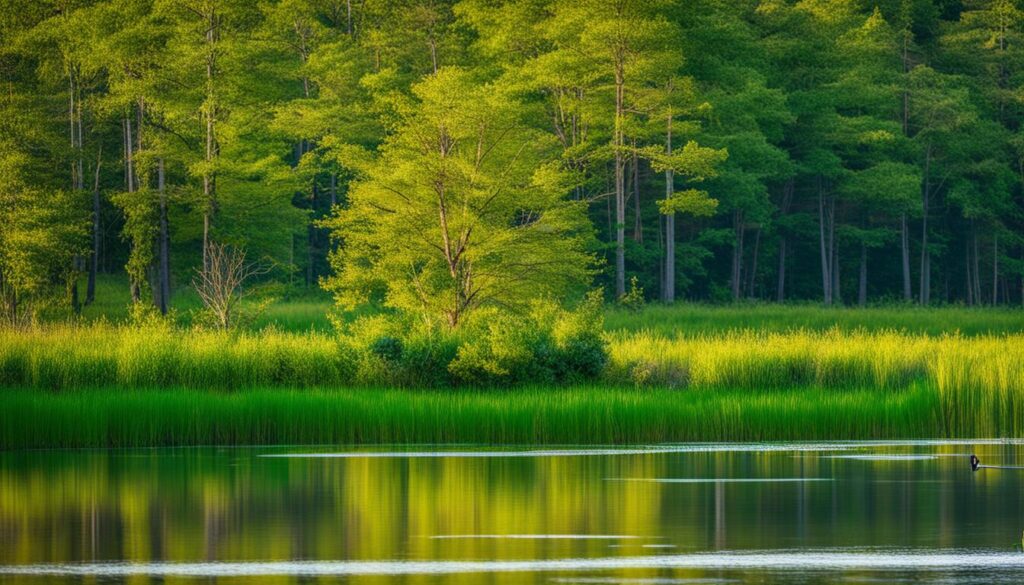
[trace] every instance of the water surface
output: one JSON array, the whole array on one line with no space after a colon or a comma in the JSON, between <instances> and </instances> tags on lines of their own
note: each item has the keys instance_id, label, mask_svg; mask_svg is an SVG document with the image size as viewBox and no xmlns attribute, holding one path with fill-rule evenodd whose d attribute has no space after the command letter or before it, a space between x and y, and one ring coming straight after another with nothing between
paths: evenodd
<instances>
[{"instance_id":1,"label":"water surface","mask_svg":"<svg viewBox=\"0 0 1024 585\"><path fill-rule=\"evenodd\" d=\"M223 448L0 452L0 583L298 583L311 581L350 583L582 583L623 584L724 583L1014 583L1023 581L1024 471L988 469L972 473L966 457L975 451L987 465L1024 463L1024 443L998 441L658 445L621 448L447 446Z\"/></svg>"}]
</instances>

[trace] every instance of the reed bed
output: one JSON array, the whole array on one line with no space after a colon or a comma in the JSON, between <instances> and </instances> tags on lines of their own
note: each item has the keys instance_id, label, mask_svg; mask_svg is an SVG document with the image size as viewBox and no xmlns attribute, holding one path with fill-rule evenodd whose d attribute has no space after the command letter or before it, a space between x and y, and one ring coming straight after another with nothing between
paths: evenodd
<instances>
[{"instance_id":1,"label":"reed bed","mask_svg":"<svg viewBox=\"0 0 1024 585\"><path fill-rule=\"evenodd\" d=\"M593 387L563 389L524 389L512 392L453 392L358 389L342 390L257 389L242 393L215 393L182 389L129 391L111 389L50 393L29 390L8 390L0 413L0 448L132 447L219 444L318 444L457 443L502 444L636 444L681 441L741 441L934 437L942 419L935 393L919 387L891 393L872 390L829 392L813 389L797 389L771 393L729 390L681 392Z\"/></svg>"}]
</instances>

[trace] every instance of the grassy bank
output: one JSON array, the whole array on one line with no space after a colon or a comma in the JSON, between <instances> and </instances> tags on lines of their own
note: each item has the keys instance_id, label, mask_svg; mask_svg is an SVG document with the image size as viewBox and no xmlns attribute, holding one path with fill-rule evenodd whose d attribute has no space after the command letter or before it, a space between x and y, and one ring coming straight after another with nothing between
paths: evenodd
<instances>
[{"instance_id":1,"label":"grassy bank","mask_svg":"<svg viewBox=\"0 0 1024 585\"><path fill-rule=\"evenodd\" d=\"M541 350L558 364L564 361L551 345L521 345L518 336L434 340L422 336L405 345L383 344L380 330L364 336L321 332L296 317L287 331L274 326L227 333L169 325L133 327L104 322L41 326L27 331L0 330L0 439L3 447L177 445L204 443L377 443L382 442L605 443L683 441L1024 435L1024 339L1018 312L957 309L832 311L810 307L681 308L652 307L639 312L612 311L606 315L607 358L590 387L569 381L536 383L500 391L487 383L502 376L465 378L454 387L445 385L464 346L479 353L476 367L527 371ZM292 316L318 312L313 308L286 311ZM900 329L886 328L894 320L906 324Z\"/></svg>"},{"instance_id":2,"label":"grassy bank","mask_svg":"<svg viewBox=\"0 0 1024 585\"><path fill-rule=\"evenodd\" d=\"M728 388L756 390L811 386L826 389L874 388L899 389L920 382L948 392L982 391L1001 396L1024 396L1024 335L926 336L905 333L831 330L778 333L733 332L716 335L668 336L651 332L608 334L609 361L600 377L605 384L697 389ZM236 334L197 330L183 331L171 328L125 328L106 325L58 326L26 331L0 330L0 382L3 386L60 390L89 387L177 387L233 390L268 386L313 387L387 386L393 383L387 373L392 364L351 339L314 332L296 334L271 330ZM407 386L423 386L426 382L410 379ZM422 364L422 368L444 368L442 364Z\"/></svg>"},{"instance_id":3,"label":"grassy bank","mask_svg":"<svg viewBox=\"0 0 1024 585\"><path fill-rule=\"evenodd\" d=\"M379 390L308 390L260 389L242 393L215 393L179 389L130 391L103 389L49 394L33 390L8 390L0 414L0 448L64 447L110 447L215 444L353 444L361 443L628 444L680 441L860 439L975 435L974 421L960 421L962 426L947 428L938 392L920 386L899 391L855 390L837 392L807 389L766 392L727 390L674 391L579 387L568 389L523 389L512 392L458 392Z\"/></svg>"}]
</instances>

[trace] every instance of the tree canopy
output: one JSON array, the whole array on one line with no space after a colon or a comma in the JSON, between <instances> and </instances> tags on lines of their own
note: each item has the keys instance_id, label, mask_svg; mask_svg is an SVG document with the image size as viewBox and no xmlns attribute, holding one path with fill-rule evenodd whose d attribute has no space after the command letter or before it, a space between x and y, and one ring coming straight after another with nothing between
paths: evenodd
<instances>
[{"instance_id":1,"label":"tree canopy","mask_svg":"<svg viewBox=\"0 0 1024 585\"><path fill-rule=\"evenodd\" d=\"M0 295L6 320L21 320L39 307L93 302L97 273L125 274L134 301L166 310L168 298L206 266L211 244L235 247L270 269L260 276L295 288L324 286L345 306L379 303L454 326L482 304L518 308L538 297L576 298L589 288L603 287L610 301L623 296L631 279L650 301L814 300L832 304L883 302L993 304L1024 303L1024 3L1020 0L656 0L362 0L46 0L25 4L0 1Z\"/></svg>"}]
</instances>

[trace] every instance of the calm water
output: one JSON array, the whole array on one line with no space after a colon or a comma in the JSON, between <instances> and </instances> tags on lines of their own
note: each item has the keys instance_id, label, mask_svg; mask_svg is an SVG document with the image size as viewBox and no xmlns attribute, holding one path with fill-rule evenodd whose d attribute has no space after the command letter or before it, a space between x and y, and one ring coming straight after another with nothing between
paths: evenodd
<instances>
[{"instance_id":1,"label":"calm water","mask_svg":"<svg viewBox=\"0 0 1024 585\"><path fill-rule=\"evenodd\" d=\"M396 583L672 584L677 583L1014 583L1024 581L1024 552L1019 551L1024 523L1024 470L970 470L967 457L975 451L986 464L1024 464L1024 444L993 442L943 443L893 443L668 445L625 449L522 448L495 450L471 446L366 448L221 448L120 451L55 451L0 453L0 583Z\"/></svg>"}]
</instances>

